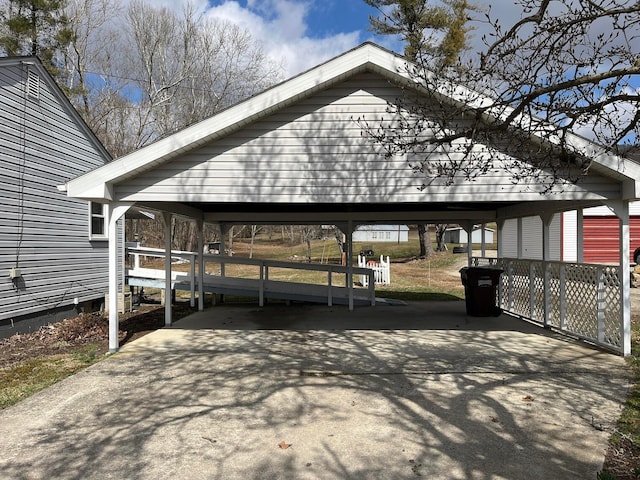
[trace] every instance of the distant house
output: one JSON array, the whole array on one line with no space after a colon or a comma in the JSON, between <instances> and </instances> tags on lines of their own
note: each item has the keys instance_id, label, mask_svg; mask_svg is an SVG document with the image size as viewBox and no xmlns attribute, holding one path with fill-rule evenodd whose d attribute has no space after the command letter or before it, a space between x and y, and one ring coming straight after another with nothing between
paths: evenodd
<instances>
[{"instance_id":1,"label":"distant house","mask_svg":"<svg viewBox=\"0 0 640 480\"><path fill-rule=\"evenodd\" d=\"M407 225L361 225L353 233L352 238L352 242L407 242L409 229Z\"/></svg>"},{"instance_id":2,"label":"distant house","mask_svg":"<svg viewBox=\"0 0 640 480\"><path fill-rule=\"evenodd\" d=\"M68 197L57 188L74 177L110 162L110 156L70 103L37 58L33 57L0 58L0 169L2 176L0 191L0 336L7 336L20 331L26 331L75 313L91 303L102 301L108 286L107 262L108 246L103 204Z\"/></svg>"},{"instance_id":3,"label":"distant house","mask_svg":"<svg viewBox=\"0 0 640 480\"><path fill-rule=\"evenodd\" d=\"M444 237L445 243L449 243L464 244L468 243L468 233L461 227L451 227L446 229ZM482 242L482 231L481 227L474 227L471 237L472 243L479 244ZM494 243L494 230L485 227L485 243L489 244Z\"/></svg>"}]
</instances>

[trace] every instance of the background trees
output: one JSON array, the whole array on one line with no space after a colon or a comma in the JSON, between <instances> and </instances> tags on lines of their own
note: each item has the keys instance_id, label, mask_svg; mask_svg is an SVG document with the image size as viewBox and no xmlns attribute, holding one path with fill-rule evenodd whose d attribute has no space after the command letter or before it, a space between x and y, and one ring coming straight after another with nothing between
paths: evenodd
<instances>
[{"instance_id":1,"label":"background trees","mask_svg":"<svg viewBox=\"0 0 640 480\"><path fill-rule=\"evenodd\" d=\"M85 120L112 155L119 157L210 116L223 109L266 88L280 79L282 68L267 57L248 31L230 23L206 18L189 3L179 14L169 9L153 6L143 0L132 0L126 7L117 0L0 0L0 55L38 55ZM174 247L186 250L195 248L194 225L175 218L171 227ZM163 230L157 221L142 221L140 234L148 244L160 246Z\"/></svg>"},{"instance_id":2,"label":"background trees","mask_svg":"<svg viewBox=\"0 0 640 480\"><path fill-rule=\"evenodd\" d=\"M0 0L0 52L9 55L38 55L66 91L72 102L113 156L117 157L210 116L222 109L262 90L280 79L282 67L267 58L248 31L229 23L206 18L188 3L180 14L165 8L155 7L143 0L132 0L126 8L117 0Z\"/></svg>"},{"instance_id":3,"label":"background trees","mask_svg":"<svg viewBox=\"0 0 640 480\"><path fill-rule=\"evenodd\" d=\"M73 40L73 33L69 26L69 21L63 9L63 0L6 0L0 11L0 18L2 22L0 29L0 48L4 50L7 55L38 55L48 70L56 77L59 72L58 56L60 51L68 46Z\"/></svg>"}]
</instances>

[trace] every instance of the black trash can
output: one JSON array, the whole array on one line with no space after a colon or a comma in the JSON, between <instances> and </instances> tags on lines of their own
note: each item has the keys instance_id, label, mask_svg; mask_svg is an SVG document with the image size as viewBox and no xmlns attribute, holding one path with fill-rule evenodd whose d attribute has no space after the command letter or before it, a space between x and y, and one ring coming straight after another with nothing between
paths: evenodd
<instances>
[{"instance_id":1,"label":"black trash can","mask_svg":"<svg viewBox=\"0 0 640 480\"><path fill-rule=\"evenodd\" d=\"M465 288L465 295L466 311L467 315L472 316L484 317L491 316L498 316L503 312L496 304L496 292L503 269L482 267L463 267L460 271L462 283Z\"/></svg>"}]
</instances>

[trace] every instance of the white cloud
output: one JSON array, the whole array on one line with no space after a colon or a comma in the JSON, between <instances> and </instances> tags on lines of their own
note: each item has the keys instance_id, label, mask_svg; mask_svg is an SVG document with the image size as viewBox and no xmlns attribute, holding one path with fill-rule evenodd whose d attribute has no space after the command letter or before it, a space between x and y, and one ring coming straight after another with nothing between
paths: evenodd
<instances>
[{"instance_id":1,"label":"white cloud","mask_svg":"<svg viewBox=\"0 0 640 480\"><path fill-rule=\"evenodd\" d=\"M311 5L310 3L287 0L270 0L261 2L249 1L246 9L235 1L227 1L208 10L206 15L238 24L248 29L267 54L279 63L283 63L288 77L308 69L361 43L359 31L337 34L321 38L313 38L307 35L307 18Z\"/></svg>"}]
</instances>

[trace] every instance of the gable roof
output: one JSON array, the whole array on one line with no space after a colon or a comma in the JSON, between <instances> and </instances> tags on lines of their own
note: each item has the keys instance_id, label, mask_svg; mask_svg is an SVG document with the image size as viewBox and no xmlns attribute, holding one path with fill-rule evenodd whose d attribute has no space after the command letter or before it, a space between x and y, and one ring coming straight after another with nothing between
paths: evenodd
<instances>
[{"instance_id":1,"label":"gable roof","mask_svg":"<svg viewBox=\"0 0 640 480\"><path fill-rule=\"evenodd\" d=\"M408 76L404 71L405 63L404 59L396 54L370 43L365 44L266 90L215 115L120 158L106 166L70 181L67 185L69 195L108 200L113 199L109 185L132 177L167 161L181 154L229 134L250 123L256 121L317 92L341 82L357 73L368 71L377 72L397 82L410 84Z\"/></svg>"},{"instance_id":2,"label":"gable roof","mask_svg":"<svg viewBox=\"0 0 640 480\"><path fill-rule=\"evenodd\" d=\"M72 119L85 136L107 161L113 160L111 156L104 146L71 103L69 99L44 66L38 57L32 56L20 56L18 57L0 57L0 68L16 66L27 66L38 73L40 81L44 82L49 90L56 99L62 108Z\"/></svg>"},{"instance_id":3,"label":"gable roof","mask_svg":"<svg viewBox=\"0 0 640 480\"><path fill-rule=\"evenodd\" d=\"M373 72L397 85L416 88L407 71L407 63L403 57L368 42L358 47L250 98L215 115L112 162L67 183L68 195L92 200L105 201L117 200L114 194L114 186L122 182L143 176L148 172L195 149L227 136L250 124L284 109L363 72ZM622 167L621 159L593 143L576 135L570 138L576 147L591 153L594 164L592 170L615 182L623 183L623 197L627 199L637 198L639 191L640 167L634 163ZM457 98L449 99L453 104L469 97L464 86L456 86ZM476 102L491 102L488 98L474 95ZM559 209L559 200L555 198L554 208ZM495 208L487 204L487 208Z\"/></svg>"}]
</instances>

